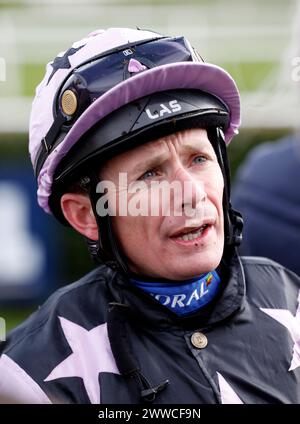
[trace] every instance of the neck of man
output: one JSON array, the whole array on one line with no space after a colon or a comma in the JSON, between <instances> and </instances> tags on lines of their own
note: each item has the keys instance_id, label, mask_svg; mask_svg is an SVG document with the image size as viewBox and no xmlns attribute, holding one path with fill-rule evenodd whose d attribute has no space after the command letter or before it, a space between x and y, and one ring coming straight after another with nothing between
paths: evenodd
<instances>
[{"instance_id":1,"label":"neck of man","mask_svg":"<svg viewBox=\"0 0 300 424\"><path fill-rule=\"evenodd\" d=\"M190 279L181 281L175 281L162 279L162 280L151 278L141 277L134 275L130 278L130 283L137 287L156 299L161 304L180 316L186 316L195 313L210 303L218 293L221 285L221 279L218 271L215 270Z\"/></svg>"}]
</instances>

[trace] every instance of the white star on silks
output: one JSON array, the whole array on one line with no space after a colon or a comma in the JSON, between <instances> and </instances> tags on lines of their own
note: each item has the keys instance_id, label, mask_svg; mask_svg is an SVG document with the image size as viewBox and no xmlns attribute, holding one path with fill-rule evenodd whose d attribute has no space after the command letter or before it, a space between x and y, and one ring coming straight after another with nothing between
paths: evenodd
<instances>
[{"instance_id":1,"label":"white star on silks","mask_svg":"<svg viewBox=\"0 0 300 424\"><path fill-rule=\"evenodd\" d=\"M225 379L222 375L221 373L217 372L218 379L221 397L221 400L222 404L244 404L244 403L239 397L231 386Z\"/></svg>"},{"instance_id":2,"label":"white star on silks","mask_svg":"<svg viewBox=\"0 0 300 424\"><path fill-rule=\"evenodd\" d=\"M289 370L290 372L300 366L300 291L299 289L298 300L298 307L295 317L289 310L281 309L276 309L260 308L263 312L267 314L287 328L294 342L293 352L293 356Z\"/></svg>"},{"instance_id":3,"label":"white star on silks","mask_svg":"<svg viewBox=\"0 0 300 424\"><path fill-rule=\"evenodd\" d=\"M120 374L115 362L110 345L107 332L107 324L105 323L93 328L89 331L82 327L62 317L59 317L63 332L73 352L68 357L55 367L44 381L49 381L61 378L74 377L82 378L89 398L92 403L100 404L100 387L98 377L100 372L108 372L116 374Z\"/></svg>"}]
</instances>

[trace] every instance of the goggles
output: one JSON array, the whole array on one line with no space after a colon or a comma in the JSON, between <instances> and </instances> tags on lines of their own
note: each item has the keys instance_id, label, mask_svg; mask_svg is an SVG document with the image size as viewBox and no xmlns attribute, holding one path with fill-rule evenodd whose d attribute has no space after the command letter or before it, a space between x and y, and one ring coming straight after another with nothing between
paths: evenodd
<instances>
[{"instance_id":1,"label":"goggles","mask_svg":"<svg viewBox=\"0 0 300 424\"><path fill-rule=\"evenodd\" d=\"M106 92L123 81L135 75L135 72L130 72L130 62L132 58L148 69L171 63L192 61L190 62L204 62L197 52L192 48L187 40L183 37L172 38L168 37L161 37L148 41L125 45L109 51L82 64L78 68L74 69L72 73L63 84L61 88L58 92L54 101L54 108L53 112L55 119L46 136L42 139L41 146L36 157L34 168L36 177L38 176L46 159L53 149L60 143L76 121L89 106Z\"/></svg>"}]
</instances>

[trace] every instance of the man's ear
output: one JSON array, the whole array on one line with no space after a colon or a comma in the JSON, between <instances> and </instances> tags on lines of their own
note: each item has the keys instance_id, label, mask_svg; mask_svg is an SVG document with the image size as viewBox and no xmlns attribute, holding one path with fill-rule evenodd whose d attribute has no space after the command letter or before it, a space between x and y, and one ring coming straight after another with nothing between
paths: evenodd
<instances>
[{"instance_id":1,"label":"man's ear","mask_svg":"<svg viewBox=\"0 0 300 424\"><path fill-rule=\"evenodd\" d=\"M98 240L98 229L96 221L90 201L89 197L87 195L75 193L65 193L61 198L61 208L66 219L70 224L73 228L83 235L92 240Z\"/></svg>"}]
</instances>

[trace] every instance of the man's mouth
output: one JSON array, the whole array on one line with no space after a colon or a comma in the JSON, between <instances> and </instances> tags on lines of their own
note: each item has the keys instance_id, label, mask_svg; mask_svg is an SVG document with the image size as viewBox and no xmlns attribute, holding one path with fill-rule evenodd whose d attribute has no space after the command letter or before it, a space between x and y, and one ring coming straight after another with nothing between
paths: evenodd
<instances>
[{"instance_id":1,"label":"man's mouth","mask_svg":"<svg viewBox=\"0 0 300 424\"><path fill-rule=\"evenodd\" d=\"M204 225L197 229L184 233L181 235L176 236L177 239L185 241L192 240L194 240L200 237L203 233L209 226L208 224L204 224Z\"/></svg>"},{"instance_id":2,"label":"man's mouth","mask_svg":"<svg viewBox=\"0 0 300 424\"><path fill-rule=\"evenodd\" d=\"M203 223L201 226L197 227L189 227L183 228L177 231L171 235L172 240L184 241L184 242L196 240L196 239L200 238L206 234L209 228L210 228L214 225L214 221L210 221Z\"/></svg>"}]
</instances>

